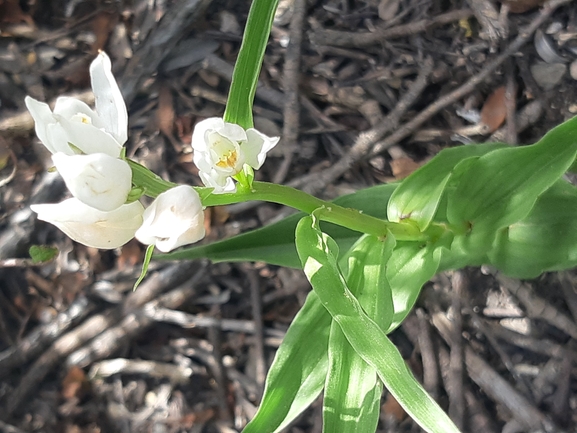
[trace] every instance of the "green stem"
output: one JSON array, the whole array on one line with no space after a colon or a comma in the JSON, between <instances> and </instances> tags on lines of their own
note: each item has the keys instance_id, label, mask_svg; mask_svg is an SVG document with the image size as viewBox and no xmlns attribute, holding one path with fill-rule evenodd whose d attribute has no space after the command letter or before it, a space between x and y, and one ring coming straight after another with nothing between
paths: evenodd
<instances>
[{"instance_id":1,"label":"green stem","mask_svg":"<svg viewBox=\"0 0 577 433\"><path fill-rule=\"evenodd\" d=\"M412 241L429 239L429 235L422 234L417 226L407 221L397 223L384 220L365 214L358 210L344 207L319 199L304 192L291 187L263 182L254 182L251 189L238 187L235 193L211 194L212 188L200 187L194 187L200 196L203 206L211 206L226 205L254 200L265 201L285 205L309 214L315 211L318 218L362 233L371 234L380 237L385 237L389 231L398 240L408 240ZM177 185L162 179L143 166L133 161L126 159L133 172L133 183L144 190L144 194L154 198L159 194Z\"/></svg>"},{"instance_id":2,"label":"green stem","mask_svg":"<svg viewBox=\"0 0 577 433\"><path fill-rule=\"evenodd\" d=\"M386 236L388 232L392 233L397 240L420 240L426 238L415 225L407 222L396 223L383 220L363 213L355 209L347 208L317 198L299 190L286 186L263 182L254 182L251 191L239 191L235 193L213 194L203 200L203 206L225 205L253 200L260 200L285 205L310 214L315 210L322 209L316 213L321 220L329 222L360 232L382 237Z\"/></svg>"}]
</instances>

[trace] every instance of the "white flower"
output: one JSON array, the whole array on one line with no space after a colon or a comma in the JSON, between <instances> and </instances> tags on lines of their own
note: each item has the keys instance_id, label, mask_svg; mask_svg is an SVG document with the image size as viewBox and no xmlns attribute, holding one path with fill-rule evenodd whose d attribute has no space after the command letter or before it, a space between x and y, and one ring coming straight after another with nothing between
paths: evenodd
<instances>
[{"instance_id":1,"label":"white flower","mask_svg":"<svg viewBox=\"0 0 577 433\"><path fill-rule=\"evenodd\" d=\"M161 252L168 252L180 246L196 242L203 238L205 234L204 223L204 217L201 200L197 192L191 186L181 185L168 190L160 194L144 212L142 226L137 230L135 237L142 243L156 246Z\"/></svg>"},{"instance_id":2,"label":"white flower","mask_svg":"<svg viewBox=\"0 0 577 433\"><path fill-rule=\"evenodd\" d=\"M38 214L38 219L48 222L56 226L72 239L86 246L103 249L113 249L123 245L133 238L135 233L142 223L143 206L138 202L123 205L111 212L102 212L86 205L74 197L57 204L44 204L32 205L31 209Z\"/></svg>"},{"instance_id":3,"label":"white flower","mask_svg":"<svg viewBox=\"0 0 577 433\"><path fill-rule=\"evenodd\" d=\"M194 161L199 170L199 175L206 186L214 188L214 193L231 192L235 191L236 187L231 177L241 172L245 163L255 169L259 169L264 162L266 155L279 141L279 137L269 137L252 128L246 130L235 124L224 122L222 118L209 118L198 123L193 132L191 145L194 151Z\"/></svg>"},{"instance_id":4,"label":"white flower","mask_svg":"<svg viewBox=\"0 0 577 433\"><path fill-rule=\"evenodd\" d=\"M114 157L119 157L123 145L127 139L127 130L128 120L126 107L118 86L111 72L111 65L110 60L104 52L100 52L90 67L91 83L95 98L96 111L92 110L88 105L81 101L70 97L58 97L53 113L47 104L27 96L24 101L35 122L36 135L51 153L61 152L68 155L77 153L76 148L86 154L97 153L104 153Z\"/></svg>"},{"instance_id":5,"label":"white flower","mask_svg":"<svg viewBox=\"0 0 577 433\"><path fill-rule=\"evenodd\" d=\"M109 212L125 204L132 185L132 172L127 162L103 153L95 153L87 155L69 155L59 152L52 156L55 167L63 178L72 195L87 205L101 211Z\"/></svg>"}]
</instances>

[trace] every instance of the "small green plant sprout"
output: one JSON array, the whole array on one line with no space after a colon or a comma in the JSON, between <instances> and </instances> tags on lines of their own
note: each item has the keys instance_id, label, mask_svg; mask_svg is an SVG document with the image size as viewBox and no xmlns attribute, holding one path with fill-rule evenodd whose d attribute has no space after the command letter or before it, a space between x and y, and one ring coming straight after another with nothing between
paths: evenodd
<instances>
[{"instance_id":1,"label":"small green plant sprout","mask_svg":"<svg viewBox=\"0 0 577 433\"><path fill-rule=\"evenodd\" d=\"M502 142L447 148L400 183L371 187L330 203L288 186L254 181L254 172L264 164L267 152L278 143L278 137L268 137L253 128L252 107L257 81L277 4L276 0L253 0L223 117L206 119L197 125L192 138L194 157L204 188L171 184L125 156L122 147L127 139L127 112L105 54L101 52L91 66L92 87L96 96L96 112L75 99L60 98L52 112L47 105L27 97L26 103L35 120L37 136L52 153L55 166L74 197L58 204L33 205L38 218L52 223L77 242L99 248L118 248L134 237L148 246L142 280L155 247L164 253L157 258L189 260L206 257L214 261L259 261L302 269L313 289L291 324L271 366L258 412L245 428L244 433L280 432L322 394L324 432L375 432L384 387L425 431L438 433L459 432L456 426L413 376L388 336L410 313L424 284L439 271L489 264L513 277L532 278L544 272L577 266L577 189L563 178L577 157L577 117L564 122L531 146L511 147ZM174 250L204 238L203 211L204 207L258 200L290 206L301 212L275 224L215 243ZM156 200L146 209L138 200L143 194ZM123 185L111 194L108 184Z\"/></svg>"}]
</instances>

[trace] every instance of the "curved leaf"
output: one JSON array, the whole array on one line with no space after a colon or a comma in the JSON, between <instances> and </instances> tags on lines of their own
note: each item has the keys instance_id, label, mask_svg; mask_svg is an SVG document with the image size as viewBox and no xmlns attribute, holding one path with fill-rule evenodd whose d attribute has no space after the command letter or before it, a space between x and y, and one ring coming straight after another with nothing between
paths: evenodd
<instances>
[{"instance_id":1,"label":"curved leaf","mask_svg":"<svg viewBox=\"0 0 577 433\"><path fill-rule=\"evenodd\" d=\"M338 248L335 242L328 236L320 231L317 219L313 216L307 216L300 221L297 227L296 245L306 275L322 303L341 328L346 338L357 353L371 366L375 369L386 387L405 410L418 424L428 432L443 433L455 433L459 431L449 418L431 397L426 392L409 371L401 355L379 326L369 318L349 289L337 266Z\"/></svg>"}]
</instances>

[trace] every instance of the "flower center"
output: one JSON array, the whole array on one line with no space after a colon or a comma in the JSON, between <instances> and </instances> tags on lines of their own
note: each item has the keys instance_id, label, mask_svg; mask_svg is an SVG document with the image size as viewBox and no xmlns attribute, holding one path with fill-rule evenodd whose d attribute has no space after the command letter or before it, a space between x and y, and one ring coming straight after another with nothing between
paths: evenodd
<instances>
[{"instance_id":1,"label":"flower center","mask_svg":"<svg viewBox=\"0 0 577 433\"><path fill-rule=\"evenodd\" d=\"M76 121L78 121L85 124L92 124L91 118L85 114L83 113L78 113L74 115L73 115L71 119L71 120Z\"/></svg>"},{"instance_id":2,"label":"flower center","mask_svg":"<svg viewBox=\"0 0 577 433\"><path fill-rule=\"evenodd\" d=\"M219 161L215 165L221 168L229 168L233 169L234 168L236 164L238 159L238 155L236 151L234 150L230 150L220 157Z\"/></svg>"},{"instance_id":3,"label":"flower center","mask_svg":"<svg viewBox=\"0 0 577 433\"><path fill-rule=\"evenodd\" d=\"M218 133L215 132L209 135L209 142L213 157L213 164L220 169L231 170L235 171L240 159L242 156L239 152L239 145L236 143Z\"/></svg>"}]
</instances>

